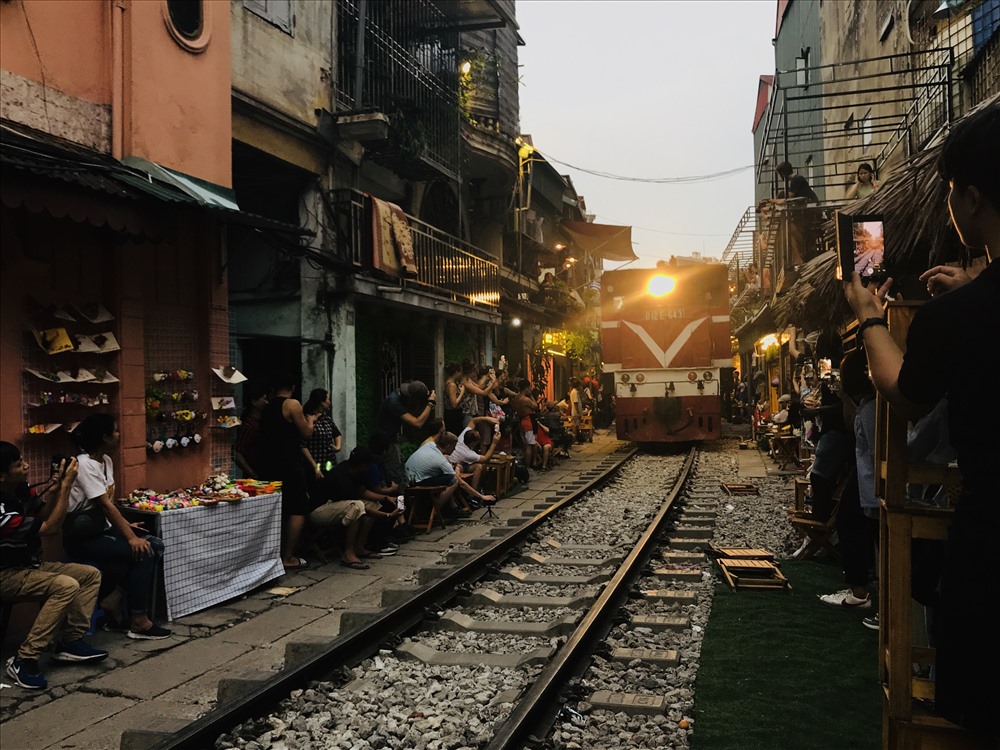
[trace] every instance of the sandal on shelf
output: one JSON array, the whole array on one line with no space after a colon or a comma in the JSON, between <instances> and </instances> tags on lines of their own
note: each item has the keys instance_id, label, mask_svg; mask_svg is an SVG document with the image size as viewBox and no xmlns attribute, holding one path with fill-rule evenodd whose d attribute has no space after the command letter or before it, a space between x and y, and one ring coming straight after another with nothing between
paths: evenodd
<instances>
[{"instance_id":1,"label":"sandal on shelf","mask_svg":"<svg viewBox=\"0 0 1000 750\"><path fill-rule=\"evenodd\" d=\"M305 569L309 567L308 561L300 557L296 559L296 563L292 565L283 564L285 571L291 571Z\"/></svg>"},{"instance_id":2,"label":"sandal on shelf","mask_svg":"<svg viewBox=\"0 0 1000 750\"><path fill-rule=\"evenodd\" d=\"M364 563L359 561L355 562L350 562L341 560L340 563L341 566L355 570L369 570L370 566Z\"/></svg>"}]
</instances>

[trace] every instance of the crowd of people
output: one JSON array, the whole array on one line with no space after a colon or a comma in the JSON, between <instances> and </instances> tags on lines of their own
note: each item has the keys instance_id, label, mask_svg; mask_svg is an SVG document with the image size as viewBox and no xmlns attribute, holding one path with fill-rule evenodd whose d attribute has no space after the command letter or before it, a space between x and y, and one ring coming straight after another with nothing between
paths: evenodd
<instances>
[{"instance_id":1,"label":"crowd of people","mask_svg":"<svg viewBox=\"0 0 1000 750\"><path fill-rule=\"evenodd\" d=\"M813 456L809 472L812 518L834 525L846 588L819 597L823 605L872 611L863 624L877 630L881 626L872 593L877 574L879 502L876 496L876 393L909 421L905 461L942 466L957 465L963 478L957 495L941 485L906 484L907 504L954 508L947 542L914 538L911 550L911 595L925 610L928 638L936 653L933 670L936 713L966 728L995 739L998 727L991 713L998 699L993 677L1000 665L990 610L999 593L996 578L990 573L990 542L1000 520L995 468L1000 446L991 426L999 419L1000 401L989 396L988 380L1000 364L1000 271L994 258L1000 241L1000 109L995 104L969 116L954 128L943 145L938 170L949 188L948 206L953 226L972 259L985 254L986 268L973 278L963 267L937 264L919 276L931 299L917 309L908 328L905 348L890 334L884 309L893 281L868 285L855 273L843 283L845 294L858 323L855 335L858 347L843 356L835 372L820 371L814 352L811 360L795 327L787 330L793 375L790 383L772 382L780 409L771 415L765 405L772 397L764 377L737 378L731 396L734 412L774 435L794 432ZM871 166L862 164L848 198L864 198L878 189Z\"/></svg>"},{"instance_id":2,"label":"crowd of people","mask_svg":"<svg viewBox=\"0 0 1000 750\"><path fill-rule=\"evenodd\" d=\"M545 472L581 438L581 421L596 408L601 391L595 379L573 379L559 404L547 399L525 379L510 379L507 372L466 362L445 367L443 418L436 417L437 395L423 383L412 379L391 392L378 406L373 433L366 442L346 452L342 435L331 415L331 397L326 389L313 389L303 404L296 396L298 385L291 376L282 373L267 387L251 382L245 393L245 407L233 450L233 462L246 477L282 481L282 562L287 572L302 569L310 564L299 554L322 534L331 532L343 567L366 570L372 560L392 555L415 534L404 518L406 487L430 489L435 508L448 520L470 515L472 509L497 502L495 496L482 492L486 467L498 453L517 454L517 472L527 482L529 470ZM123 516L117 504L112 457L119 440L118 426L110 414L88 416L72 433L78 452L53 464L50 480L29 487L28 465L15 445L0 441L0 596L4 605L30 600L43 603L27 637L6 664L7 674L22 688L43 689L48 685L38 660L48 651L56 661L95 662L107 658L108 651L92 647L83 637L95 623L133 639L166 639L172 633L151 619L157 562L164 556L164 542ZM403 440L412 451L403 462Z\"/></svg>"}]
</instances>

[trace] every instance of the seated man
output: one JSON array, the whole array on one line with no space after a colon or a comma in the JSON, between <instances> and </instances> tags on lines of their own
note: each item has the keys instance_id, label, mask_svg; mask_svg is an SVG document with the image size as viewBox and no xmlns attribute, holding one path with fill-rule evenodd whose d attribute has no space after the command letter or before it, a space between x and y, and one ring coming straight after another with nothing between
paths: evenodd
<instances>
[{"instance_id":1,"label":"seated man","mask_svg":"<svg viewBox=\"0 0 1000 750\"><path fill-rule=\"evenodd\" d=\"M547 429L547 435L552 444L556 455L569 458L569 449L573 442L573 437L565 428L565 413L554 401L546 401L543 405L539 420Z\"/></svg>"},{"instance_id":2,"label":"seated man","mask_svg":"<svg viewBox=\"0 0 1000 750\"><path fill-rule=\"evenodd\" d=\"M53 643L57 631L62 628L62 638L53 655L56 660L72 662L89 662L103 660L109 652L91 647L82 639L88 628L95 607L101 580L100 571L90 566L44 561L38 566L35 561L44 540L50 543L45 546L59 546L59 537L68 506L69 495L79 469L75 458L59 464L56 496L33 513L29 511L30 495L26 480L28 467L15 445L0 441L0 593L0 599L4 604L25 601L42 601L42 606L26 639L6 665L7 674L21 687L38 690L47 688L47 681L38 668L38 657Z\"/></svg>"},{"instance_id":3,"label":"seated man","mask_svg":"<svg viewBox=\"0 0 1000 750\"><path fill-rule=\"evenodd\" d=\"M784 394L778 399L779 411L772 415L771 419L772 423L782 428L789 426L789 410L791 399L790 394Z\"/></svg>"},{"instance_id":4,"label":"seated man","mask_svg":"<svg viewBox=\"0 0 1000 750\"><path fill-rule=\"evenodd\" d=\"M458 436L456 447L447 456L450 463L460 470L461 475L474 489L478 491L486 465L492 457L501 439L498 420L491 417L476 417ZM478 453L483 440L476 425L480 422L492 422L495 426L491 442L485 454Z\"/></svg>"},{"instance_id":5,"label":"seated man","mask_svg":"<svg viewBox=\"0 0 1000 750\"><path fill-rule=\"evenodd\" d=\"M364 484L365 474L375 461L374 455L367 447L354 448L347 461L339 463L325 476L316 483L314 490L315 500L322 503L309 514L310 522L319 527L344 526L346 533L341 565L356 570L366 570L370 568L362 558L379 558L382 554L367 550L366 541L376 518L388 519L391 514L382 510L376 502L364 499L366 491ZM398 518L402 511L397 511L391 518Z\"/></svg>"},{"instance_id":6,"label":"seated man","mask_svg":"<svg viewBox=\"0 0 1000 750\"><path fill-rule=\"evenodd\" d=\"M446 445L449 453L456 443L458 438L453 434L444 432L444 422L436 417L431 424L438 431L433 434L410 456L405 465L408 484L423 487L444 487L435 500L435 507L440 513L448 506L454 515L467 517L469 512L459 513L453 495L460 487L472 496L483 502L495 502L495 497L482 494L456 475L454 469L445 456L444 449Z\"/></svg>"}]
</instances>

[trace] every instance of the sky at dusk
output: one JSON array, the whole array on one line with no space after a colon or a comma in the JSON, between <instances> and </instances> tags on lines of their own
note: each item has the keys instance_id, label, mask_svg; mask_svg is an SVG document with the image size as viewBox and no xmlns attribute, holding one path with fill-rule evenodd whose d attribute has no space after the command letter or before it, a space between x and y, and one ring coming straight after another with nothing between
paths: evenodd
<instances>
[{"instance_id":1,"label":"sky at dusk","mask_svg":"<svg viewBox=\"0 0 1000 750\"><path fill-rule=\"evenodd\" d=\"M631 177L655 178L703 175L753 164L752 123L759 75L773 72L774 0L609 2L605 1L523 0L517 3L518 24L526 46L519 48L521 129L544 155L584 168ZM753 201L753 170L711 182L675 185L617 181L589 175L555 162L560 173L568 174L599 223L632 224L634 249L641 259L634 266L652 267L658 259L700 252L705 256L719 258L740 218Z\"/></svg>"}]
</instances>

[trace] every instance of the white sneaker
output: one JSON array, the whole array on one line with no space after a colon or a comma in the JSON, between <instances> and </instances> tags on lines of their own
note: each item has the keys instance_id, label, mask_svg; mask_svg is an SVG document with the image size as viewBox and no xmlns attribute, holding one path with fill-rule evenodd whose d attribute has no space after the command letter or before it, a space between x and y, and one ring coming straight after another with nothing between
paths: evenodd
<instances>
[{"instance_id":1,"label":"white sneaker","mask_svg":"<svg viewBox=\"0 0 1000 750\"><path fill-rule=\"evenodd\" d=\"M849 608L867 609L871 607L871 597L868 593L864 599L855 597L850 589L846 589L832 594L824 595L819 596L820 601L828 605Z\"/></svg>"}]
</instances>

